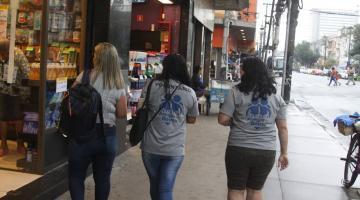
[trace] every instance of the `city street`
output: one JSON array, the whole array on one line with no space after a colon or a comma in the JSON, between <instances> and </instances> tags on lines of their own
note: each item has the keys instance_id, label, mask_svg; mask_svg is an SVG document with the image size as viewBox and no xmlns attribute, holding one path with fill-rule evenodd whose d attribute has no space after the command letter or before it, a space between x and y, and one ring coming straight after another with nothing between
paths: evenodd
<instances>
[{"instance_id":1,"label":"city street","mask_svg":"<svg viewBox=\"0 0 360 200\"><path fill-rule=\"evenodd\" d=\"M327 76L319 76L294 72L293 73L292 87L291 94L291 99L293 99L296 105L310 114L326 129L330 136L331 136L341 143L346 149L349 144L349 137L345 137L339 134L336 127L333 127L333 121L337 116L345 114L352 114L355 112L360 112L360 98L359 94L360 84L358 81L356 86L351 84L346 85L347 81L346 79L340 79L341 86L333 86L333 83L328 87L329 79Z\"/></svg>"},{"instance_id":2,"label":"city street","mask_svg":"<svg viewBox=\"0 0 360 200\"><path fill-rule=\"evenodd\" d=\"M331 86L328 86L329 81L328 77L324 76L319 76L293 72L292 89L291 94L291 98L296 100L298 104L302 104L304 101L314 108L319 112L328 120L332 122L336 116L343 114L351 114L356 111L360 112L360 94L359 96L360 83L358 82L355 86L351 83L348 85L346 85L347 80L343 79L340 79L341 86L333 86L333 82Z\"/></svg>"}]
</instances>

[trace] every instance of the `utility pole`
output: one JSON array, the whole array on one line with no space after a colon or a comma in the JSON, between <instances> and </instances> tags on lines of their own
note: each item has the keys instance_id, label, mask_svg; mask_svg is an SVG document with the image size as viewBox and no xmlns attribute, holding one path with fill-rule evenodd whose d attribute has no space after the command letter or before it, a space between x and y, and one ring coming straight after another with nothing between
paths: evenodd
<instances>
[{"instance_id":1,"label":"utility pole","mask_svg":"<svg viewBox=\"0 0 360 200\"><path fill-rule=\"evenodd\" d=\"M328 39L327 36L325 36L323 37L324 43L324 65L326 63L327 57L327 43Z\"/></svg>"},{"instance_id":2,"label":"utility pole","mask_svg":"<svg viewBox=\"0 0 360 200\"><path fill-rule=\"evenodd\" d=\"M274 8L275 4L275 0L273 0L272 4L271 9L270 21L268 34L266 44L266 49L264 61L266 62L267 61L267 57L268 53L269 45L271 30L273 23L272 25L273 20Z\"/></svg>"},{"instance_id":3,"label":"utility pole","mask_svg":"<svg viewBox=\"0 0 360 200\"><path fill-rule=\"evenodd\" d=\"M351 43L352 33L353 27L349 27L348 29L349 33L349 37L348 52L348 56L347 67L350 67L351 63L351 62L350 58L351 59L350 55L351 47Z\"/></svg>"},{"instance_id":4,"label":"utility pole","mask_svg":"<svg viewBox=\"0 0 360 200\"><path fill-rule=\"evenodd\" d=\"M291 84L292 80L292 70L294 57L295 41L295 37L297 22L298 17L299 13L299 0L289 0L288 9L287 29L286 40L285 54L284 56L285 64L286 68L284 68L283 78L282 89L282 96L286 103L289 103L290 101Z\"/></svg>"},{"instance_id":5,"label":"utility pole","mask_svg":"<svg viewBox=\"0 0 360 200\"><path fill-rule=\"evenodd\" d=\"M230 25L231 20L230 17L230 11L226 10L225 12L224 19L224 24L223 41L222 51L221 68L226 71L225 72L224 77L220 76L224 79L226 79L226 74L228 71L228 40Z\"/></svg>"},{"instance_id":6,"label":"utility pole","mask_svg":"<svg viewBox=\"0 0 360 200\"><path fill-rule=\"evenodd\" d=\"M263 46L262 50L261 55L262 60L265 62L264 57L265 51L267 51L266 42L266 35L267 23L268 25L267 21L268 11L268 6L271 4L265 3L263 4L266 5L266 10L265 17L264 21L265 21L264 29L264 33L262 37L263 37L262 42L263 40L262 48Z\"/></svg>"}]
</instances>

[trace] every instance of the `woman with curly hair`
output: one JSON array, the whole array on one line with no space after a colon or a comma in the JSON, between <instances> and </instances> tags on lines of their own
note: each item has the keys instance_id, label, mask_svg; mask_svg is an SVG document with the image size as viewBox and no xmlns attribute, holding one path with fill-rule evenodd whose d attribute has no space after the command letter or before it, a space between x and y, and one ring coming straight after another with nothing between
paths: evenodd
<instances>
[{"instance_id":1,"label":"woman with curly hair","mask_svg":"<svg viewBox=\"0 0 360 200\"><path fill-rule=\"evenodd\" d=\"M230 132L227 145L225 160L228 183L228 200L262 200L261 190L275 162L276 148L276 134L278 129L281 151L278 160L278 166L282 170L288 167L287 147L288 141L288 134L286 118L286 104L280 95L276 94L275 80L269 74L265 65L259 58L253 57L246 57L243 62L240 70L241 78L241 82L235 87L230 92L227 96L218 116L218 123L225 126L230 126Z\"/></svg>"}]
</instances>

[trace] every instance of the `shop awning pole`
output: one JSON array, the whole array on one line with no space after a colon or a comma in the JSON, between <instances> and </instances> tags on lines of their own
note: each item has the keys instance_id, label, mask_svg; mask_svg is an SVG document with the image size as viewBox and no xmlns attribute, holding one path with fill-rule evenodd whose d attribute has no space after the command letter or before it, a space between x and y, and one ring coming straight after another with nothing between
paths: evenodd
<instances>
[{"instance_id":1,"label":"shop awning pole","mask_svg":"<svg viewBox=\"0 0 360 200\"><path fill-rule=\"evenodd\" d=\"M10 3L11 20L10 29L9 51L9 59L7 73L7 83L13 83L14 81L13 77L14 75L15 66L14 65L14 56L15 58L14 52L15 46L16 30L16 26L17 12L19 5L19 0L11 0Z\"/></svg>"},{"instance_id":2,"label":"shop awning pole","mask_svg":"<svg viewBox=\"0 0 360 200\"><path fill-rule=\"evenodd\" d=\"M221 67L226 69L225 77L224 77L226 80L226 74L228 71L228 39L229 35L230 21L230 11L225 10L224 21L224 28L223 37L222 54L222 60Z\"/></svg>"}]
</instances>

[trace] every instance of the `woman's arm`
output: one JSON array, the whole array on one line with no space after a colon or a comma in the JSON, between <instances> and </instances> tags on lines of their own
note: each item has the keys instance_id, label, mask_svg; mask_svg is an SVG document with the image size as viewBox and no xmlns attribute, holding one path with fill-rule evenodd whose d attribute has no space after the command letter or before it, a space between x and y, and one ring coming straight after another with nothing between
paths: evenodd
<instances>
[{"instance_id":1,"label":"woman's arm","mask_svg":"<svg viewBox=\"0 0 360 200\"><path fill-rule=\"evenodd\" d=\"M276 121L276 125L278 129L279 141L280 141L281 153L278 160L278 165L280 168L280 170L282 170L288 167L289 162L287 156L288 138L288 132L287 123L285 119L277 119Z\"/></svg>"},{"instance_id":2,"label":"woman's arm","mask_svg":"<svg viewBox=\"0 0 360 200\"><path fill-rule=\"evenodd\" d=\"M116 105L116 117L119 118L126 118L127 116L127 103L126 96L121 96Z\"/></svg>"},{"instance_id":3,"label":"woman's arm","mask_svg":"<svg viewBox=\"0 0 360 200\"><path fill-rule=\"evenodd\" d=\"M218 123L224 126L230 126L231 124L231 117L230 117L225 114L220 112L218 115Z\"/></svg>"}]
</instances>

